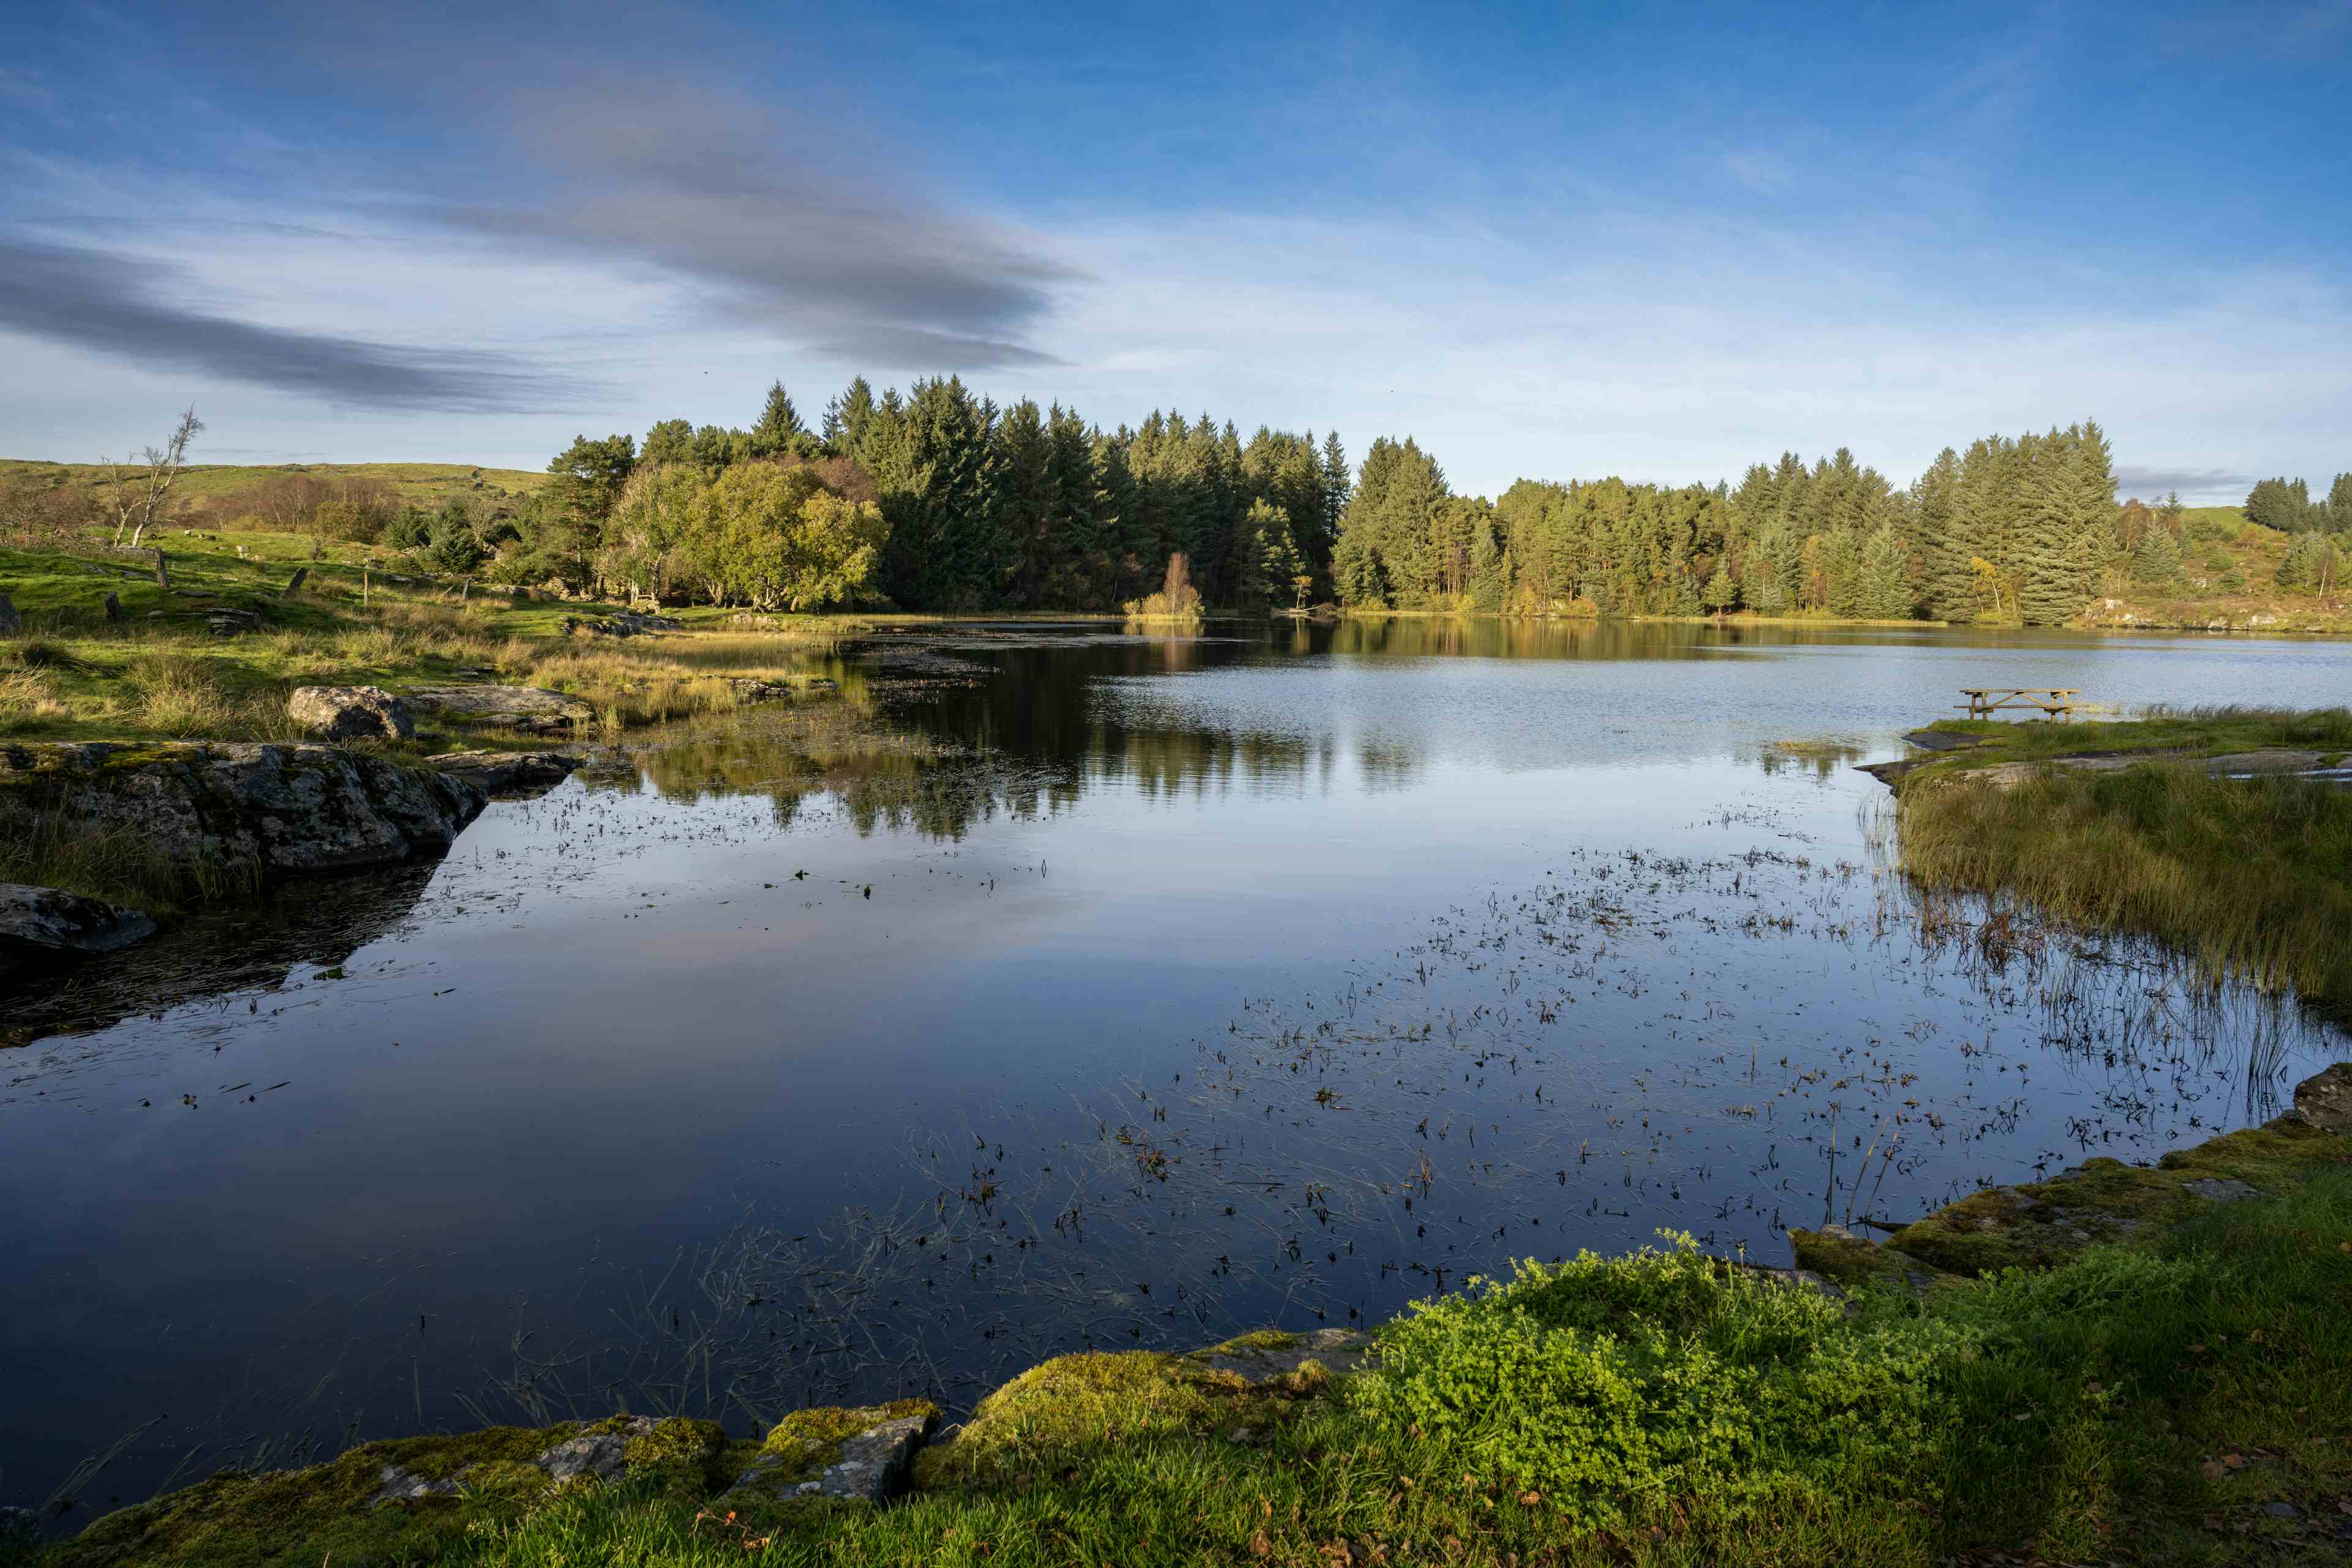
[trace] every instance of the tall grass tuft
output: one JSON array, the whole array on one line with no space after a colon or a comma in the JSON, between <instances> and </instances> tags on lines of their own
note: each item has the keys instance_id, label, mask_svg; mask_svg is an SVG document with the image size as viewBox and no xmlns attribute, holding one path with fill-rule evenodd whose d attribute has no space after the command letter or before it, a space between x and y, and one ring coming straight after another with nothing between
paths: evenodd
<instances>
[{"instance_id":1,"label":"tall grass tuft","mask_svg":"<svg viewBox=\"0 0 2352 1568\"><path fill-rule=\"evenodd\" d=\"M125 825L92 821L60 809L32 810L0 806L0 881L51 888L161 913L173 912L216 899L257 894L264 881L258 862L212 858L185 861L161 851L148 835Z\"/></svg>"},{"instance_id":2,"label":"tall grass tuft","mask_svg":"<svg viewBox=\"0 0 2352 1568\"><path fill-rule=\"evenodd\" d=\"M2240 781L2212 777L2196 766L2150 763L2105 774L2054 770L2004 789L1970 782L1964 774L1905 790L1897 808L1901 865L1923 887L2015 896L2074 926L2157 937L2189 953L2212 979L2237 978L2338 1005L2352 997L2352 890L2344 875L2352 863L2352 793L2295 778ZM2281 744L2320 747L2339 732L2352 735L2352 718L2339 710L2279 728Z\"/></svg>"}]
</instances>

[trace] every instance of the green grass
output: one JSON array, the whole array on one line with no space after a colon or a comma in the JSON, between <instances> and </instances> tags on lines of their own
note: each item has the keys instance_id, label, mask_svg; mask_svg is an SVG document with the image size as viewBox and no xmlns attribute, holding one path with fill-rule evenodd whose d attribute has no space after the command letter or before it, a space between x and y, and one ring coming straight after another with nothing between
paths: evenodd
<instances>
[{"instance_id":1,"label":"green grass","mask_svg":"<svg viewBox=\"0 0 2352 1568\"><path fill-rule=\"evenodd\" d=\"M153 582L150 568L95 547L39 551L0 547L0 581L25 620L22 633L0 637L0 742L301 741L307 734L286 711L291 690L300 685L375 685L392 689L488 680L552 689L584 700L597 715L580 740L607 738L634 726L731 710L744 700L736 680L802 687L814 662L863 624L836 618L784 617L745 630L715 613L684 616L691 630L647 638L566 637L562 618L606 614L611 606L478 595L408 573L364 572L360 552L293 536L240 533L215 539L167 536L171 592ZM250 868L176 866L133 836L89 828L47 799L0 799L0 879L58 888L164 913L250 888ZM418 739L391 748L415 758L443 751L546 746L548 739L420 716ZM200 613L205 606L251 611L257 629L215 638ZM280 594L298 564L310 573L299 595ZM109 620L102 601L116 594L123 616Z\"/></svg>"},{"instance_id":2,"label":"green grass","mask_svg":"<svg viewBox=\"0 0 2352 1568\"><path fill-rule=\"evenodd\" d=\"M543 471L484 468L460 463L364 462L265 465L190 464L173 491L175 498L200 507L208 501L253 489L276 477L296 472L324 479L364 479L386 484L403 503L431 510L456 493L484 495L493 500L532 494L551 478ZM47 482L62 475L70 485L103 493L109 475L104 465L0 458L0 487L27 481Z\"/></svg>"},{"instance_id":3,"label":"green grass","mask_svg":"<svg viewBox=\"0 0 2352 1568\"><path fill-rule=\"evenodd\" d=\"M2352 1475L2352 1140L2306 1131L2264 1170L2267 1196L2183 1211L2039 1269L2013 1268L1927 1295L1863 1287L1851 1309L1700 1257L1685 1240L1613 1260L1587 1257L1424 1303L1385 1330L1365 1372L1335 1377L1315 1363L1255 1385L1194 1358L1093 1352L1049 1362L990 1396L955 1440L923 1451L913 1493L892 1506L713 1498L761 1449L682 1426L667 1462L621 1486L549 1494L499 1464L551 1438L510 1431L373 1446L309 1472L216 1480L100 1521L40 1565L427 1563L517 1568L584 1564L1902 1564L2029 1549L2048 1561L2205 1564L2332 1561L2326 1540L2260 1506L2288 1501L2306 1519L2331 1512ZM415 1474L472 1476L469 1495L364 1511L354 1507L395 1447ZM823 1448L857 1423L815 1411L787 1421L775 1442Z\"/></svg>"},{"instance_id":4,"label":"green grass","mask_svg":"<svg viewBox=\"0 0 2352 1568\"><path fill-rule=\"evenodd\" d=\"M319 552L301 536L237 533L213 540L169 537L170 592L131 561L94 548L70 552L0 549L0 582L26 619L24 636L0 639L0 737L38 740L298 740L284 710L289 692L299 684L375 684L393 688L479 679L465 672L488 668L499 679L568 691L596 705L609 729L724 709L735 701L730 676L794 681L810 654L824 651L859 623L803 617L737 631L716 614L687 615L692 634L623 641L564 637L563 618L609 614L610 606L479 595L404 573L364 569L356 547L331 546ZM257 631L216 639L200 612L216 606L250 610L260 617ZM298 564L310 573L298 595L279 595ZM110 623L101 605L110 590L117 595L124 618ZM483 736L448 735L450 747L478 743Z\"/></svg>"},{"instance_id":5,"label":"green grass","mask_svg":"<svg viewBox=\"0 0 2352 1568\"><path fill-rule=\"evenodd\" d=\"M2236 780L2212 777L2186 759L2277 746L2338 757L2352 751L2352 710L2291 712L2223 708L2116 724L1945 724L1936 728L1983 734L1993 743L1953 754L1904 778L1896 806L1901 866L1922 888L2017 898L2071 926L2156 937L2193 957L2211 978L2238 977L2338 1008L2352 998L2352 792L2294 777ZM2143 764L2101 773L2048 769L1992 787L1972 786L1968 774L2001 762L2039 762L2070 754L2140 751L2165 753Z\"/></svg>"},{"instance_id":6,"label":"green grass","mask_svg":"<svg viewBox=\"0 0 2352 1568\"><path fill-rule=\"evenodd\" d=\"M1954 754L1937 766L1959 771L2004 762L2044 760L2056 757L2149 750L2177 750L2185 755L2207 756L2282 747L2331 753L2352 753L2352 708L2286 710L2231 706L2191 709L2152 708L2143 719L2060 723L1944 720L1927 726L1933 731L1976 736L1987 744Z\"/></svg>"}]
</instances>

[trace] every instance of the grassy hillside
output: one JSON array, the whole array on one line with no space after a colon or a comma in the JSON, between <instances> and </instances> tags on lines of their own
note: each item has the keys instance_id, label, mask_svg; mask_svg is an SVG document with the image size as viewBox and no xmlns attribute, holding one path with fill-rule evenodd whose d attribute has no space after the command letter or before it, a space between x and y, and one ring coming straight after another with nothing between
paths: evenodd
<instances>
[{"instance_id":1,"label":"grassy hillside","mask_svg":"<svg viewBox=\"0 0 2352 1568\"><path fill-rule=\"evenodd\" d=\"M196 509L285 475L301 474L326 480L371 479L393 489L401 502L432 510L452 494L471 493L495 500L523 497L538 489L550 478L544 472L478 467L461 463L316 463L269 465L191 465L184 472L175 494ZM104 465L0 458L0 487L26 482L52 482L61 474L69 485L102 491L109 475Z\"/></svg>"},{"instance_id":2,"label":"grassy hillside","mask_svg":"<svg viewBox=\"0 0 2352 1568\"><path fill-rule=\"evenodd\" d=\"M2088 620L2092 626L2108 628L2173 627L2243 630L2352 632L2352 591L2339 586L2326 596L2281 589L2274 576L2291 542L2290 536L2250 522L2239 507L2188 508L2183 548L2184 581L2168 588L2111 584Z\"/></svg>"}]
</instances>

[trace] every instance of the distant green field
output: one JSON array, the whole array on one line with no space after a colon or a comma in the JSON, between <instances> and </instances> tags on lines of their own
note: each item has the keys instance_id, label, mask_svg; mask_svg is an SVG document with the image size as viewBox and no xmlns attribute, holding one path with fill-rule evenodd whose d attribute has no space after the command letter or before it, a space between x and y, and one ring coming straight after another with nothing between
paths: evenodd
<instances>
[{"instance_id":1,"label":"distant green field","mask_svg":"<svg viewBox=\"0 0 2352 1568\"><path fill-rule=\"evenodd\" d=\"M175 493L195 504L252 489L285 474L305 474L322 479L367 479L383 482L394 489L402 502L430 509L455 493L471 493L496 499L530 495L549 480L545 472L478 467L461 463L405 463L373 462L264 465L189 465ZM103 465L0 458L0 486L64 474L71 484L102 489L109 476Z\"/></svg>"}]
</instances>

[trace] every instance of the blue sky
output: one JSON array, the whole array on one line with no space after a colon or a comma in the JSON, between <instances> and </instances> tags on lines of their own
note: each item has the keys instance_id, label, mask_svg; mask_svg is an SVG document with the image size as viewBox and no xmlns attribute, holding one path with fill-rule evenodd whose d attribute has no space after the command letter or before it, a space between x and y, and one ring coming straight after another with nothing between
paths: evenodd
<instances>
[{"instance_id":1,"label":"blue sky","mask_svg":"<svg viewBox=\"0 0 2352 1568\"><path fill-rule=\"evenodd\" d=\"M1060 397L1107 426L1168 405L1282 426L1419 437L1463 489L1496 492L1518 476L1734 479L1748 460L1843 445L1905 481L1948 443L2096 416L2133 489L2235 500L2254 476L2352 470L2352 0L2241 5L1769 6L16 6L0 19L0 455L84 459L152 441L193 400L212 460L458 459L535 468L575 432L636 431L663 416L744 424L778 375L811 415L856 372L885 384L950 370L1001 397Z\"/></svg>"}]
</instances>

